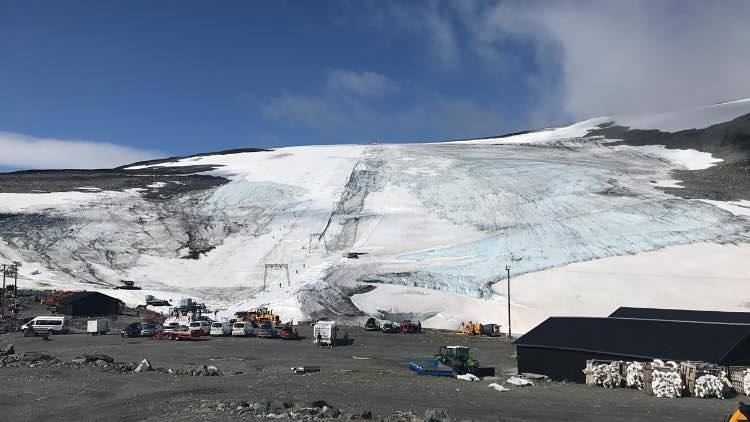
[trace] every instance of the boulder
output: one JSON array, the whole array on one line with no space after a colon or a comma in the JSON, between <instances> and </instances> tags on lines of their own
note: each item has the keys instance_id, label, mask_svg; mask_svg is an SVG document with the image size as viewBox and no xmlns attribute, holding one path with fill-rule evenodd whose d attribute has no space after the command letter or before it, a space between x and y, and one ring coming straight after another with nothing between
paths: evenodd
<instances>
[{"instance_id":1,"label":"boulder","mask_svg":"<svg viewBox=\"0 0 750 422\"><path fill-rule=\"evenodd\" d=\"M326 406L327 406L327 402L324 400L316 400L310 403L310 407L318 408L322 408Z\"/></svg>"},{"instance_id":2,"label":"boulder","mask_svg":"<svg viewBox=\"0 0 750 422\"><path fill-rule=\"evenodd\" d=\"M15 354L14 346L15 345L11 344L6 347L7 348L1 349L0 350L0 356L7 356Z\"/></svg>"},{"instance_id":3,"label":"boulder","mask_svg":"<svg viewBox=\"0 0 750 422\"><path fill-rule=\"evenodd\" d=\"M135 368L134 372L140 372L153 371L153 367L147 359L143 359L139 365Z\"/></svg>"},{"instance_id":4,"label":"boulder","mask_svg":"<svg viewBox=\"0 0 750 422\"><path fill-rule=\"evenodd\" d=\"M319 416L325 418L337 418L341 416L341 411L337 408L326 405L322 407L319 413Z\"/></svg>"},{"instance_id":5,"label":"boulder","mask_svg":"<svg viewBox=\"0 0 750 422\"><path fill-rule=\"evenodd\" d=\"M98 361L102 361L108 363L114 363L114 359L110 356L105 354L84 354L77 357L77 359L84 359L86 363L92 363Z\"/></svg>"},{"instance_id":6,"label":"boulder","mask_svg":"<svg viewBox=\"0 0 750 422\"><path fill-rule=\"evenodd\" d=\"M428 409L425 411L424 420L427 422L446 422L450 421L449 413L447 409L441 408L437 408L433 409Z\"/></svg>"}]
</instances>

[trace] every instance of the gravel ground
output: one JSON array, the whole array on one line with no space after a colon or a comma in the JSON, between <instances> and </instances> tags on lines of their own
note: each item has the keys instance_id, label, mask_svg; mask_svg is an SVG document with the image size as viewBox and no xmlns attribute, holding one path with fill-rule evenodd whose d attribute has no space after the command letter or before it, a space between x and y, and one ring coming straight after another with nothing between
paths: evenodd
<instances>
[{"instance_id":1,"label":"gravel ground","mask_svg":"<svg viewBox=\"0 0 750 422\"><path fill-rule=\"evenodd\" d=\"M14 343L17 353L41 352L60 359L62 364L37 367L0 367L0 406L4 420L168 420L183 421L206 420L255 420L252 412L231 411L240 404L257 407L259 403L289 403L298 408L320 399L341 411L344 419L370 411L375 419L388 417L392 420L422 420L427 409L445 408L454 420L551 421L647 421L720 421L736 404L736 400L680 399L658 399L636 390L608 390L581 385L539 381L532 387L520 388L509 386L512 391L500 393L487 387L490 382L502 382L515 371L514 348L505 338L467 338L444 332L432 331L419 335L395 335L367 332L357 327L342 327L354 341L351 345L321 350L311 343L311 327L303 326L298 329L306 339L291 341L250 338L215 338L192 342L158 341L146 338L124 339L115 334L94 337L79 333L52 337L49 342L37 337L25 338L16 333L2 335L2 344ZM443 344L469 345L483 366L496 366L499 380L475 382L420 376L408 371L410 357L432 355ZM174 369L214 364L224 375L216 377L200 377L154 372L124 374L110 368L89 364L76 365L69 362L84 353L105 353L118 362L138 362L147 357L153 366ZM290 367L318 366L321 371L300 375L290 374ZM118 325L127 324L127 318L119 318ZM410 413L393 416L398 411Z\"/></svg>"}]
</instances>

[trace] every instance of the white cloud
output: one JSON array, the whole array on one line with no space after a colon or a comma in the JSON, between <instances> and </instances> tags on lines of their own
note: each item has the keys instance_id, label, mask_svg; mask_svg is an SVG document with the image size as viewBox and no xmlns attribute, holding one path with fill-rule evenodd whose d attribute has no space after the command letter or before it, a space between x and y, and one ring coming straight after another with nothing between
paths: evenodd
<instances>
[{"instance_id":1,"label":"white cloud","mask_svg":"<svg viewBox=\"0 0 750 422\"><path fill-rule=\"evenodd\" d=\"M750 96L750 80L747 76L750 68L750 2L729 0L717 2L657 1L603 1L575 1L535 2L507 1L489 6L475 13L460 13L466 28L472 35L473 51L485 52L489 61L498 50L508 49L508 40L519 46L529 42L534 46L541 79L548 79L538 94L543 97L559 98L559 106L576 118L605 114L671 110Z\"/></svg>"},{"instance_id":2,"label":"white cloud","mask_svg":"<svg viewBox=\"0 0 750 422\"><path fill-rule=\"evenodd\" d=\"M336 69L328 73L327 87L329 92L347 95L353 94L362 97L381 97L392 93L397 90L397 84L383 75L368 71L359 72L340 69Z\"/></svg>"},{"instance_id":3,"label":"white cloud","mask_svg":"<svg viewBox=\"0 0 750 422\"><path fill-rule=\"evenodd\" d=\"M393 26L395 31L406 32L425 43L434 60L449 67L461 66L468 54L481 58L486 66L501 73L531 56L534 63L528 66L528 76L518 83L525 84L529 97L536 98L536 109L529 110L528 121L533 124L619 113L647 113L693 107L728 100L750 97L750 24L750 0L728 0L718 1L650 0L468 1L445 1L423 2L417 6L402 2L387 3L375 2L372 21L383 31Z\"/></svg>"},{"instance_id":4,"label":"white cloud","mask_svg":"<svg viewBox=\"0 0 750 422\"><path fill-rule=\"evenodd\" d=\"M19 134L4 132L0 132L0 166L9 168L26 169L79 169L110 168L139 161L166 156L162 152L136 149L113 144L78 140L65 140L50 138L40 138Z\"/></svg>"}]
</instances>

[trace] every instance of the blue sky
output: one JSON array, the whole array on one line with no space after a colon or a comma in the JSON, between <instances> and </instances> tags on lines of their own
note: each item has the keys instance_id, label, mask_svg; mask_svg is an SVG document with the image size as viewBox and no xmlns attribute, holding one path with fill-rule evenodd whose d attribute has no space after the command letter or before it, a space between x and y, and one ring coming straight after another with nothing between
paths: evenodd
<instances>
[{"instance_id":1,"label":"blue sky","mask_svg":"<svg viewBox=\"0 0 750 422\"><path fill-rule=\"evenodd\" d=\"M695 48L705 48L703 59L721 60L733 69L746 65L747 57L737 58L738 49L748 56L747 3L726 1L717 6L702 2L580 2L301 1L207 2L185 1L0 1L0 145L17 152L0 160L3 168L106 166L164 154L177 155L232 148L340 143L418 141L486 136L605 114L675 108L750 95L750 85L743 73L704 66L694 70ZM78 154L59 154L69 146ZM53 151L43 158L36 151Z\"/></svg>"}]
</instances>

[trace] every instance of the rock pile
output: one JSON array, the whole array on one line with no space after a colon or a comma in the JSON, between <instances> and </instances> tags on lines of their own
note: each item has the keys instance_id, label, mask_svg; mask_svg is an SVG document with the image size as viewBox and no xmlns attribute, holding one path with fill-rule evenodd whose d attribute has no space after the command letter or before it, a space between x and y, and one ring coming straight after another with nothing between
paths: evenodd
<instances>
[{"instance_id":1,"label":"rock pile","mask_svg":"<svg viewBox=\"0 0 750 422\"><path fill-rule=\"evenodd\" d=\"M58 366L62 364L62 361L52 356L43 353L31 352L26 352L22 353L16 354L15 353L0 357L0 367L32 367L30 368L41 367Z\"/></svg>"},{"instance_id":2,"label":"rock pile","mask_svg":"<svg viewBox=\"0 0 750 422\"><path fill-rule=\"evenodd\" d=\"M43 353L32 352L0 354L0 367L25 367L38 368L63 365L75 368L90 366L100 368L108 372L123 374L149 372L157 372L169 374L191 376L222 376L223 372L215 366L208 365L175 369L158 367L153 367L147 359L143 359L140 364L125 362L117 362L109 355L97 353L79 355L68 362L64 362L57 358Z\"/></svg>"},{"instance_id":3,"label":"rock pile","mask_svg":"<svg viewBox=\"0 0 750 422\"><path fill-rule=\"evenodd\" d=\"M310 403L294 403L289 401L264 399L259 401L226 401L202 400L196 403L192 403L188 406L188 410L198 415L209 417L219 415L232 415L236 418L254 420L258 419L269 420L302 421L337 420L371 420L375 419L386 422L447 422L451 420L448 411L444 409L428 409L423 418L411 412L396 412L388 416L376 418L370 410L344 411L322 400L317 400Z\"/></svg>"},{"instance_id":4,"label":"rock pile","mask_svg":"<svg viewBox=\"0 0 750 422\"><path fill-rule=\"evenodd\" d=\"M219 414L226 414L252 416L267 419L279 419L297 421L328 420L341 418L343 414L340 410L322 400L318 400L305 405L296 404L288 401L264 399L256 402L242 401L221 401L201 400L201 402L190 405L191 409L198 414L209 416ZM353 415L349 415L349 419L372 419L372 413L368 411Z\"/></svg>"}]
</instances>

